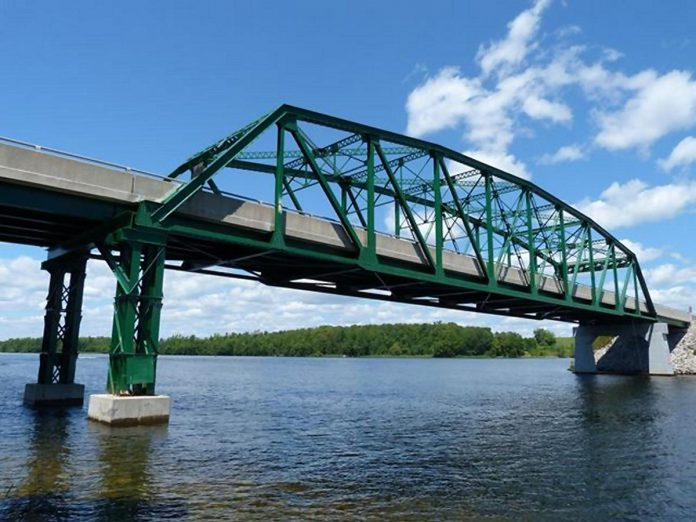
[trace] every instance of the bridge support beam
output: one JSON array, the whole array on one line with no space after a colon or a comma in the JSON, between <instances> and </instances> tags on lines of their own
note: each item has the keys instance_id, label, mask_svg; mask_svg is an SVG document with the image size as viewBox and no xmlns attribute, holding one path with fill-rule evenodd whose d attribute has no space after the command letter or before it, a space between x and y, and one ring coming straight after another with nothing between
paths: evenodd
<instances>
[{"instance_id":1,"label":"bridge support beam","mask_svg":"<svg viewBox=\"0 0 696 522\"><path fill-rule=\"evenodd\" d=\"M156 370L159 341L160 317L163 294L163 280L165 260L165 243L150 239L148 240L122 240L116 244L117 257L104 247L102 252L116 277L117 282L106 394L91 395L88 414L91 419L110 424L127 425L169 421L169 398L155 395Z\"/></svg>"},{"instance_id":2,"label":"bridge support beam","mask_svg":"<svg viewBox=\"0 0 696 522\"><path fill-rule=\"evenodd\" d=\"M32 406L69 405L83 405L84 385L74 383L75 371L78 354L78 347L87 256L83 253L75 253L44 262L41 267L50 273L50 277L44 321L44 327L37 383L30 383L25 386L24 400L25 404Z\"/></svg>"},{"instance_id":3,"label":"bridge support beam","mask_svg":"<svg viewBox=\"0 0 696 522\"><path fill-rule=\"evenodd\" d=\"M674 375L670 354L684 334L685 330L673 329L666 323L633 322L624 324L610 325L582 325L575 329L575 349L574 372L581 373L647 374L652 375ZM609 338L610 344L595 352L593 348L594 341L601 336Z\"/></svg>"}]
</instances>

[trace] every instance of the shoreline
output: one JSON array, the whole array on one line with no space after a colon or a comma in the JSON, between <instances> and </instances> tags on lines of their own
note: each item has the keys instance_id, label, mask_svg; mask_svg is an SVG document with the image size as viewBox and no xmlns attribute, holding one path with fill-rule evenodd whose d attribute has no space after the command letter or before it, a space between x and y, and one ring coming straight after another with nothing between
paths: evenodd
<instances>
[{"instance_id":1,"label":"shoreline","mask_svg":"<svg viewBox=\"0 0 696 522\"><path fill-rule=\"evenodd\" d=\"M323 359L444 359L480 359L484 360L503 359L568 359L572 356L544 355L524 355L516 357L508 356L465 355L452 357L436 357L432 355L378 355L350 356L338 354L298 355L267 355L263 354L255 355L247 354L243 355L225 354L159 354L159 357L228 357L251 358L281 358L296 359L300 358ZM41 352L0 351L0 355L37 355ZM105 352L81 352L78 356L108 356L109 354Z\"/></svg>"}]
</instances>

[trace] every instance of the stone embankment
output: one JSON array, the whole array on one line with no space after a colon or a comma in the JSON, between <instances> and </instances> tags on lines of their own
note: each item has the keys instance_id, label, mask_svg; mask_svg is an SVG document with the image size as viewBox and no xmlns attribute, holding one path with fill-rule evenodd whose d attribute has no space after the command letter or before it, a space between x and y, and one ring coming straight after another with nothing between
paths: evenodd
<instances>
[{"instance_id":1,"label":"stone embankment","mask_svg":"<svg viewBox=\"0 0 696 522\"><path fill-rule=\"evenodd\" d=\"M690 327L671 353L671 358L675 373L679 375L690 374L696 374L696 322L692 322Z\"/></svg>"}]
</instances>

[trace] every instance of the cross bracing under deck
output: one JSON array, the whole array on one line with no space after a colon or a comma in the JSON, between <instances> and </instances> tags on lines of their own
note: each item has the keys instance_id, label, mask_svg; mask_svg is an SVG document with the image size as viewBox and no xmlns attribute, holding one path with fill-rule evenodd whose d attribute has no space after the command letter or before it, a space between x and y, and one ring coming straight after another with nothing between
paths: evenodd
<instances>
[{"instance_id":1,"label":"cross bracing under deck","mask_svg":"<svg viewBox=\"0 0 696 522\"><path fill-rule=\"evenodd\" d=\"M117 282L109 390L153 394L164 268L254 280L269 285L490 314L591 324L664 321L681 328L689 324L690 314L654 305L635 254L591 219L534 184L442 146L295 107L282 106L190 158L168 176L161 177L46 150L0 143L0 240L49 247L47 265L58 289L72 273L79 284L81 256L101 258L110 265ZM74 338L79 314L47 317L47 324L66 325ZM55 374L71 375L68 367Z\"/></svg>"}]
</instances>

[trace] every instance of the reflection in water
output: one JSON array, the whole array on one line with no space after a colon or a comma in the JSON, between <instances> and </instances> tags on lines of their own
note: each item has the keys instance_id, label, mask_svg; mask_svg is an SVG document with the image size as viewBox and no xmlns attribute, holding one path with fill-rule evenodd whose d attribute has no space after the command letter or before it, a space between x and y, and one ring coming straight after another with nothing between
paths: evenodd
<instances>
[{"instance_id":1,"label":"reflection in water","mask_svg":"<svg viewBox=\"0 0 696 522\"><path fill-rule=\"evenodd\" d=\"M98 440L98 458L100 473L98 496L97 516L104 520L133 520L156 519L181 515L184 511L180 503L163 504L155 498L152 490L155 478L151 469L151 455L157 445L167 440L167 425L134 427L120 427L114 428L94 422L89 422L88 429L91 435Z\"/></svg>"},{"instance_id":2,"label":"reflection in water","mask_svg":"<svg viewBox=\"0 0 696 522\"><path fill-rule=\"evenodd\" d=\"M0 512L9 519L68 520L70 511L70 472L69 467L71 455L69 435L73 424L73 417L70 409L33 409L28 412L33 418L33 427L30 438L30 446L26 466L26 477L17 487L9 490L5 495L10 498L5 503L5 509Z\"/></svg>"},{"instance_id":3,"label":"reflection in water","mask_svg":"<svg viewBox=\"0 0 696 522\"><path fill-rule=\"evenodd\" d=\"M155 446L167 438L167 426L157 426L122 428L113 428L86 420L81 411L76 415L73 409L41 409L30 411L34 422L25 465L26 477L15 487L10 485L0 498L0 520L119 520L153 520L184 515L185 509L181 502L164 503L152 496L152 484L155 479L150 468L150 456ZM79 447L71 437L72 430L82 430L86 424L88 438L97 444L96 470L76 470L89 447ZM85 496L80 495L85 485L84 481L96 477L99 484L95 492ZM87 472L87 476L79 477L80 472Z\"/></svg>"}]
</instances>

